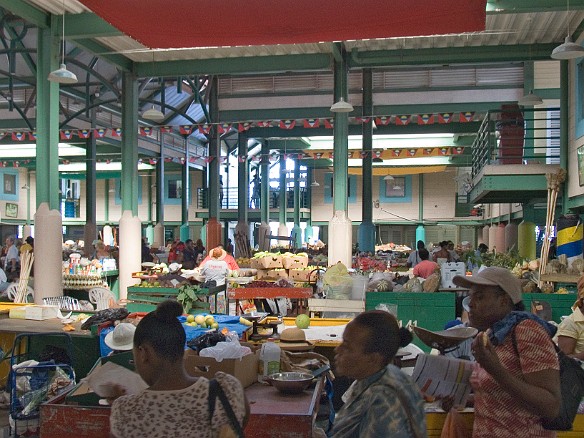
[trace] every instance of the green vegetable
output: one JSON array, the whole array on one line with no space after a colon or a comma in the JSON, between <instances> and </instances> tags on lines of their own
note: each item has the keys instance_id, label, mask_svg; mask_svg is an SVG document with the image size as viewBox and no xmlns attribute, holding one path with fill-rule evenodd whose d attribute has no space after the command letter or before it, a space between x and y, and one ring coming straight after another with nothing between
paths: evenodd
<instances>
[{"instance_id":1,"label":"green vegetable","mask_svg":"<svg viewBox=\"0 0 584 438\"><path fill-rule=\"evenodd\" d=\"M206 292L201 292L201 288L197 285L184 285L179 288L179 292L177 296L177 300L183 307L184 313L188 313L191 309L196 301L199 301L200 296L206 296Z\"/></svg>"}]
</instances>

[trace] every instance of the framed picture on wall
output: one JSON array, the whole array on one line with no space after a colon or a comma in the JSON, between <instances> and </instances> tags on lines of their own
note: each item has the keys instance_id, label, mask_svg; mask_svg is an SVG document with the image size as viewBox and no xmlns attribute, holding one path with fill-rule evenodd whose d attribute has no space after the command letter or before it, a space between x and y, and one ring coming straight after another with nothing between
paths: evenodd
<instances>
[{"instance_id":1,"label":"framed picture on wall","mask_svg":"<svg viewBox=\"0 0 584 438\"><path fill-rule=\"evenodd\" d=\"M584 186L584 146L580 146L577 151L578 166L579 186Z\"/></svg>"},{"instance_id":2,"label":"framed picture on wall","mask_svg":"<svg viewBox=\"0 0 584 438\"><path fill-rule=\"evenodd\" d=\"M18 216L18 204L12 203L6 203L5 208L5 217L10 218L17 218Z\"/></svg>"}]
</instances>

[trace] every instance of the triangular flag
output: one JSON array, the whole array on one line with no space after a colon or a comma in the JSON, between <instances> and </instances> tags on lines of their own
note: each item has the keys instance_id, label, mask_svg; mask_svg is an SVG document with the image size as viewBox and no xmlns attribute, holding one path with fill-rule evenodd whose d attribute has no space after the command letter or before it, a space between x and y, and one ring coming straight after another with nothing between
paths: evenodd
<instances>
[{"instance_id":1,"label":"triangular flag","mask_svg":"<svg viewBox=\"0 0 584 438\"><path fill-rule=\"evenodd\" d=\"M107 129L105 128L96 128L98 129L94 129L94 133L95 137L100 138L106 137L105 136L107 132Z\"/></svg>"},{"instance_id":2,"label":"triangular flag","mask_svg":"<svg viewBox=\"0 0 584 438\"><path fill-rule=\"evenodd\" d=\"M355 121L358 123L365 124L369 123L369 122L371 119L371 117L355 117Z\"/></svg>"},{"instance_id":3,"label":"triangular flag","mask_svg":"<svg viewBox=\"0 0 584 438\"><path fill-rule=\"evenodd\" d=\"M112 128L111 132L113 137L122 137L122 128Z\"/></svg>"},{"instance_id":4,"label":"triangular flag","mask_svg":"<svg viewBox=\"0 0 584 438\"><path fill-rule=\"evenodd\" d=\"M214 157L212 156L206 156L208 157L204 157L203 160L207 163L211 163L209 162L213 161Z\"/></svg>"},{"instance_id":5,"label":"triangular flag","mask_svg":"<svg viewBox=\"0 0 584 438\"><path fill-rule=\"evenodd\" d=\"M17 141L22 141L26 139L26 134L23 132L12 132L12 140Z\"/></svg>"},{"instance_id":6,"label":"triangular flag","mask_svg":"<svg viewBox=\"0 0 584 438\"><path fill-rule=\"evenodd\" d=\"M441 155L448 155L449 149L450 148L444 147L440 148L439 147L439 151Z\"/></svg>"},{"instance_id":7,"label":"triangular flag","mask_svg":"<svg viewBox=\"0 0 584 438\"><path fill-rule=\"evenodd\" d=\"M334 119L323 119L324 121L324 125L326 129L333 129L334 127Z\"/></svg>"},{"instance_id":8,"label":"triangular flag","mask_svg":"<svg viewBox=\"0 0 584 438\"><path fill-rule=\"evenodd\" d=\"M399 157L401 155L402 151L402 149L392 149L391 152L393 157Z\"/></svg>"},{"instance_id":9,"label":"triangular flag","mask_svg":"<svg viewBox=\"0 0 584 438\"><path fill-rule=\"evenodd\" d=\"M3 131L0 131L0 140L4 138L5 137L7 133Z\"/></svg>"},{"instance_id":10,"label":"triangular flag","mask_svg":"<svg viewBox=\"0 0 584 438\"><path fill-rule=\"evenodd\" d=\"M408 149L407 154L408 156L413 157L416 155L417 150L415 149Z\"/></svg>"},{"instance_id":11,"label":"triangular flag","mask_svg":"<svg viewBox=\"0 0 584 438\"><path fill-rule=\"evenodd\" d=\"M296 124L296 120L280 120L279 125L280 128L289 130L294 128Z\"/></svg>"},{"instance_id":12,"label":"triangular flag","mask_svg":"<svg viewBox=\"0 0 584 438\"><path fill-rule=\"evenodd\" d=\"M303 122L303 127L306 128L318 128L320 125L319 119L304 119Z\"/></svg>"},{"instance_id":13,"label":"triangular flag","mask_svg":"<svg viewBox=\"0 0 584 438\"><path fill-rule=\"evenodd\" d=\"M469 122L473 121L475 112L461 112L459 117L459 121L462 123Z\"/></svg>"},{"instance_id":14,"label":"triangular flag","mask_svg":"<svg viewBox=\"0 0 584 438\"><path fill-rule=\"evenodd\" d=\"M179 129L180 134L185 135L189 135L191 134L193 130L193 126L191 125L181 125L180 124Z\"/></svg>"},{"instance_id":15,"label":"triangular flag","mask_svg":"<svg viewBox=\"0 0 584 438\"><path fill-rule=\"evenodd\" d=\"M91 134L91 130L87 129L79 129L78 132L78 137L82 139L87 139L89 138Z\"/></svg>"},{"instance_id":16,"label":"triangular flag","mask_svg":"<svg viewBox=\"0 0 584 438\"><path fill-rule=\"evenodd\" d=\"M198 125L198 129L201 134L210 134L212 126L213 125L207 124L201 124L203 125ZM190 132L189 133L190 135Z\"/></svg>"},{"instance_id":17,"label":"triangular flag","mask_svg":"<svg viewBox=\"0 0 584 438\"><path fill-rule=\"evenodd\" d=\"M375 120L376 125L386 126L390 124L391 120L391 117L389 116L379 116L381 117L376 117Z\"/></svg>"},{"instance_id":18,"label":"triangular flag","mask_svg":"<svg viewBox=\"0 0 584 438\"><path fill-rule=\"evenodd\" d=\"M33 132L29 132L29 139L32 141L36 141L37 137L37 135L36 131L31 131Z\"/></svg>"},{"instance_id":19,"label":"triangular flag","mask_svg":"<svg viewBox=\"0 0 584 438\"><path fill-rule=\"evenodd\" d=\"M252 125L251 122L244 122L238 124L238 132L242 132L246 131L250 129Z\"/></svg>"},{"instance_id":20,"label":"triangular flag","mask_svg":"<svg viewBox=\"0 0 584 438\"><path fill-rule=\"evenodd\" d=\"M271 127L272 123L271 121L258 121L257 123L256 121L256 126L262 128L264 128Z\"/></svg>"},{"instance_id":21,"label":"triangular flag","mask_svg":"<svg viewBox=\"0 0 584 438\"><path fill-rule=\"evenodd\" d=\"M172 132L172 127L170 126L166 125L164 126L160 126L159 129L161 133L168 133Z\"/></svg>"},{"instance_id":22,"label":"triangular flag","mask_svg":"<svg viewBox=\"0 0 584 438\"><path fill-rule=\"evenodd\" d=\"M248 156L242 155L238 155L238 162L240 163L244 163L246 161L247 157Z\"/></svg>"},{"instance_id":23,"label":"triangular flag","mask_svg":"<svg viewBox=\"0 0 584 438\"><path fill-rule=\"evenodd\" d=\"M424 148L423 153L424 155L429 156L433 155L434 153L434 148Z\"/></svg>"},{"instance_id":24,"label":"triangular flag","mask_svg":"<svg viewBox=\"0 0 584 438\"><path fill-rule=\"evenodd\" d=\"M228 123L223 123L219 125L218 126L218 130L220 134L224 134L230 131L232 127L232 124Z\"/></svg>"},{"instance_id":25,"label":"triangular flag","mask_svg":"<svg viewBox=\"0 0 584 438\"><path fill-rule=\"evenodd\" d=\"M434 124L434 114L421 114L417 116L418 124L419 125L425 125Z\"/></svg>"},{"instance_id":26,"label":"triangular flag","mask_svg":"<svg viewBox=\"0 0 584 438\"><path fill-rule=\"evenodd\" d=\"M73 131L69 130L61 130L60 133L60 138L63 140L68 140L72 139L73 135Z\"/></svg>"},{"instance_id":27,"label":"triangular flag","mask_svg":"<svg viewBox=\"0 0 584 438\"><path fill-rule=\"evenodd\" d=\"M463 153L464 151L464 147L452 147L451 150L451 154L455 155L459 155Z\"/></svg>"},{"instance_id":28,"label":"triangular flag","mask_svg":"<svg viewBox=\"0 0 584 438\"><path fill-rule=\"evenodd\" d=\"M411 120L411 115L397 115L395 121L397 126L398 125L404 126L409 124Z\"/></svg>"},{"instance_id":29,"label":"triangular flag","mask_svg":"<svg viewBox=\"0 0 584 438\"><path fill-rule=\"evenodd\" d=\"M438 116L438 122L441 124L446 124L451 122L452 120L453 113L439 113Z\"/></svg>"},{"instance_id":30,"label":"triangular flag","mask_svg":"<svg viewBox=\"0 0 584 438\"><path fill-rule=\"evenodd\" d=\"M145 136L150 136L152 133L152 128L150 127L140 127L140 135Z\"/></svg>"}]
</instances>

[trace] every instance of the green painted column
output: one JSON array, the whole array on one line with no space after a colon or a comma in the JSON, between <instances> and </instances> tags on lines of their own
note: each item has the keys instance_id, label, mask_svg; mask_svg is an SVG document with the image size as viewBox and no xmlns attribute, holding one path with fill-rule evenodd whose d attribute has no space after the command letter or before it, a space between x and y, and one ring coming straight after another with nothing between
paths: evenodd
<instances>
[{"instance_id":1,"label":"green painted column","mask_svg":"<svg viewBox=\"0 0 584 438\"><path fill-rule=\"evenodd\" d=\"M147 178L148 192L148 201L149 199L148 206L147 221L151 224L153 220L154 212L155 196L156 198L155 190L153 186L155 186L155 177L153 177L152 173L149 173ZM154 241L149 240L151 244Z\"/></svg>"},{"instance_id":2,"label":"green painted column","mask_svg":"<svg viewBox=\"0 0 584 438\"><path fill-rule=\"evenodd\" d=\"M270 150L268 142L265 140L262 141L260 166L261 172L260 212L261 218L261 222L265 223L269 223L270 200L269 199L270 192L269 191L269 154Z\"/></svg>"},{"instance_id":3,"label":"green painted column","mask_svg":"<svg viewBox=\"0 0 584 438\"><path fill-rule=\"evenodd\" d=\"M130 72L124 72L122 75L122 130L123 134L122 141L122 155L121 192L122 214L126 211L131 211L133 216L138 216L138 173L137 169L138 157L138 94L139 96L137 78Z\"/></svg>"},{"instance_id":4,"label":"green painted column","mask_svg":"<svg viewBox=\"0 0 584 438\"><path fill-rule=\"evenodd\" d=\"M109 191L111 186L110 179L106 179L105 181L104 188L104 222L107 223L109 222L109 213L110 195Z\"/></svg>"},{"instance_id":5,"label":"green painted column","mask_svg":"<svg viewBox=\"0 0 584 438\"><path fill-rule=\"evenodd\" d=\"M242 222L247 223L248 219L249 197L249 188L250 184L249 177L249 164L247 159L248 147L248 138L241 134L239 134L238 161L238 222Z\"/></svg>"},{"instance_id":6,"label":"green painted column","mask_svg":"<svg viewBox=\"0 0 584 438\"><path fill-rule=\"evenodd\" d=\"M296 159L294 162L294 186L293 190L294 202L294 210L293 214L294 220L293 234L294 238L294 246L299 249L302 245L302 230L300 226L300 160Z\"/></svg>"},{"instance_id":7,"label":"green painted column","mask_svg":"<svg viewBox=\"0 0 584 438\"><path fill-rule=\"evenodd\" d=\"M525 128L523 152L524 156L533 156L534 152L534 138L535 134L534 127L534 114L533 107L528 108L524 108L523 116L525 121ZM534 62L524 62L524 94L527 94L534 90L535 85L534 72Z\"/></svg>"},{"instance_id":8,"label":"green painted column","mask_svg":"<svg viewBox=\"0 0 584 438\"><path fill-rule=\"evenodd\" d=\"M287 191L286 164L285 160L281 157L279 163L280 167L279 174L279 209L278 216L280 225L284 224L285 225L287 221Z\"/></svg>"},{"instance_id":9,"label":"green painted column","mask_svg":"<svg viewBox=\"0 0 584 438\"><path fill-rule=\"evenodd\" d=\"M337 113L334 113L334 127L333 132L334 136L333 181L333 208L333 212L342 211L347 212L348 208L348 113ZM335 102L341 97L348 101L347 97L348 93L347 88L348 74L346 64L345 53L341 62L335 61L334 65L335 75Z\"/></svg>"},{"instance_id":10,"label":"green painted column","mask_svg":"<svg viewBox=\"0 0 584 438\"><path fill-rule=\"evenodd\" d=\"M208 190L209 220L207 224L207 249L208 251L222 243L222 237L220 219L219 181L220 151L220 138L216 123L219 121L218 100L218 80L217 76L213 76L211 80L209 102L209 110L210 120L213 124L209 136L209 156L214 158L207 166L208 174Z\"/></svg>"},{"instance_id":11,"label":"green painted column","mask_svg":"<svg viewBox=\"0 0 584 438\"><path fill-rule=\"evenodd\" d=\"M165 169L164 156L164 151L163 146L161 141L160 152L160 156L157 158L155 172L155 180L156 190L155 194L156 204L156 220L157 224L164 224L164 202L165 184L164 173Z\"/></svg>"},{"instance_id":12,"label":"green painted column","mask_svg":"<svg viewBox=\"0 0 584 438\"><path fill-rule=\"evenodd\" d=\"M372 174L372 158L373 126L372 69L363 69L363 90L362 94L363 98L362 115L365 118L370 118L370 122L362 124L362 148L364 156L362 160L362 220L358 230L358 247L359 251L375 253L375 227L372 221L373 217Z\"/></svg>"},{"instance_id":13,"label":"green painted column","mask_svg":"<svg viewBox=\"0 0 584 438\"><path fill-rule=\"evenodd\" d=\"M424 216L424 174L420 173L418 176L418 220L419 224L416 230L416 245L418 240L425 242L425 228L423 224Z\"/></svg>"},{"instance_id":14,"label":"green painted column","mask_svg":"<svg viewBox=\"0 0 584 438\"><path fill-rule=\"evenodd\" d=\"M189 176L190 172L189 158L188 143L188 139L185 137L185 161L181 170L182 189L181 208L181 217L180 238L183 242L190 238L189 227L189 218L188 220L190 193L190 180Z\"/></svg>"},{"instance_id":15,"label":"green painted column","mask_svg":"<svg viewBox=\"0 0 584 438\"><path fill-rule=\"evenodd\" d=\"M563 59L560 63L560 167L567 171L569 148L569 110L570 106L569 91L569 81L570 77L569 72L569 61ZM569 212L568 205L568 183L567 181L563 183L562 190L562 214L566 214Z\"/></svg>"},{"instance_id":16,"label":"green painted column","mask_svg":"<svg viewBox=\"0 0 584 438\"><path fill-rule=\"evenodd\" d=\"M86 222L84 228L84 242L93 242L97 236L96 213L96 138L92 134L86 141L86 186L85 190L86 206ZM90 111L91 129L93 133L96 126L96 107L91 107ZM84 252L86 257L90 257L93 250L92 245L85 245ZM96 97L92 96L89 101L93 103Z\"/></svg>"},{"instance_id":17,"label":"green painted column","mask_svg":"<svg viewBox=\"0 0 584 438\"><path fill-rule=\"evenodd\" d=\"M58 165L59 161L58 151L59 133L59 84L47 80L49 73L59 67L59 39L51 36L51 29L42 29L38 28L37 71L36 127L37 133L36 182L36 202L37 208L42 203L48 203L49 210L60 210Z\"/></svg>"},{"instance_id":18,"label":"green painted column","mask_svg":"<svg viewBox=\"0 0 584 438\"><path fill-rule=\"evenodd\" d=\"M312 243L311 240L314 234L312 224L312 189L311 182L314 181L314 173L315 169L308 167L307 170L307 204L310 210L309 213L305 233L305 242Z\"/></svg>"}]
</instances>

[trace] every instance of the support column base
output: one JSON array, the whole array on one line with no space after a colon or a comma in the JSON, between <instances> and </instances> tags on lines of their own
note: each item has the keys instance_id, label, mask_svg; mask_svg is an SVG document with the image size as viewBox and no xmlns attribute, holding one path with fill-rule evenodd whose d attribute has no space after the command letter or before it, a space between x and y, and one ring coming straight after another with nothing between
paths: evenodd
<instances>
[{"instance_id":1,"label":"support column base","mask_svg":"<svg viewBox=\"0 0 584 438\"><path fill-rule=\"evenodd\" d=\"M35 304L43 304L43 297L62 296L63 292L62 269L62 248L63 242L62 219L61 212L57 210L50 210L48 203L41 203L34 216L37 233L35 241L34 256L37 261L34 265L34 277L38 279L35 283L35 291L34 296Z\"/></svg>"},{"instance_id":2,"label":"support column base","mask_svg":"<svg viewBox=\"0 0 584 438\"><path fill-rule=\"evenodd\" d=\"M120 240L119 249L119 264L118 268L119 272L119 299L127 299L127 288L139 283L141 279L132 278L132 272L136 272L141 270L141 221L137 216L133 216L131 210L127 210L123 212L119 222L119 234L124 237Z\"/></svg>"},{"instance_id":3,"label":"support column base","mask_svg":"<svg viewBox=\"0 0 584 438\"><path fill-rule=\"evenodd\" d=\"M270 241L269 237L270 233L270 229L269 225L265 222L262 222L258 229L258 243L260 251L268 251L270 248Z\"/></svg>"},{"instance_id":4,"label":"support column base","mask_svg":"<svg viewBox=\"0 0 584 438\"><path fill-rule=\"evenodd\" d=\"M328 238L328 257L329 265L332 265L340 261L349 269L352 265L352 222L348 217L346 211L336 211L333 217L329 223Z\"/></svg>"}]
</instances>

